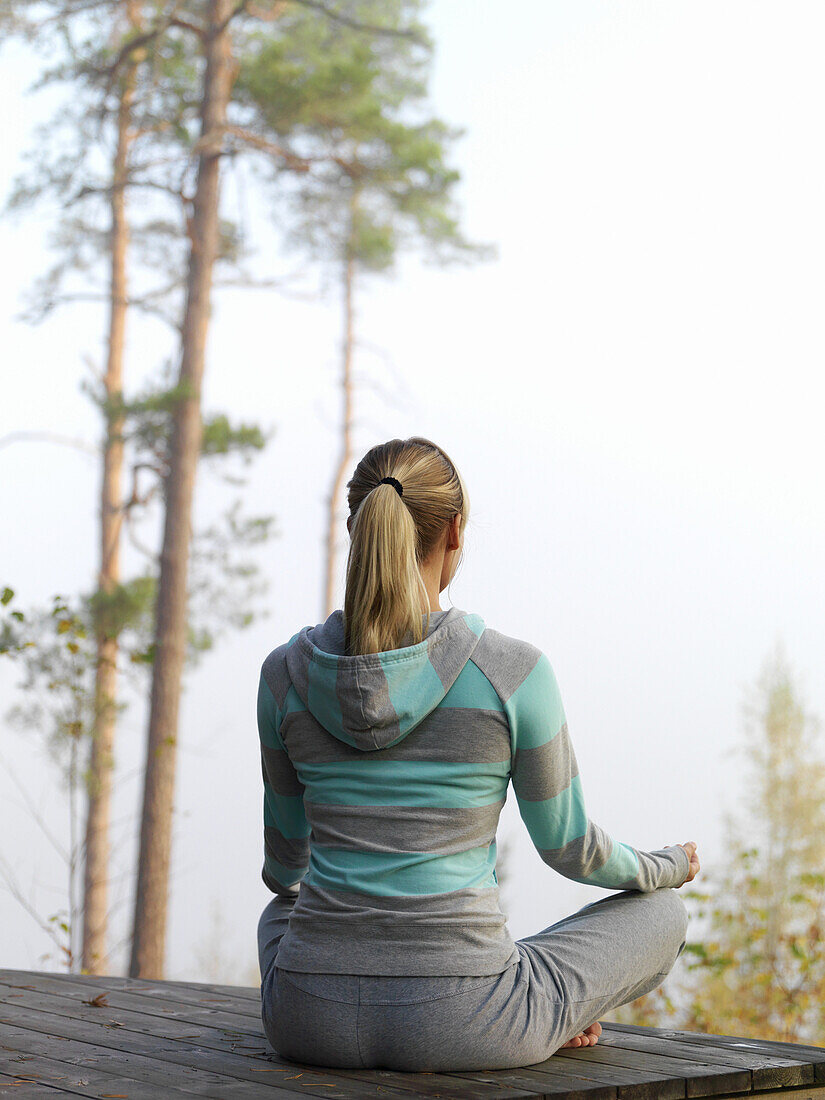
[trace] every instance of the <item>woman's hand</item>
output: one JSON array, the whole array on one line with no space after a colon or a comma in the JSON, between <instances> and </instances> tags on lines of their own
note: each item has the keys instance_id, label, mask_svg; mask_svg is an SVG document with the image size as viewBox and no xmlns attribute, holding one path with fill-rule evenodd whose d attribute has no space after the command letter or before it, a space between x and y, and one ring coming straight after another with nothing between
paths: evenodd
<instances>
[{"instance_id":1,"label":"woman's hand","mask_svg":"<svg viewBox=\"0 0 825 1100\"><path fill-rule=\"evenodd\" d=\"M691 882L696 876L701 868L697 854L697 847L696 843L691 841L680 845L687 853L689 857L689 871L684 883Z\"/></svg>"}]
</instances>

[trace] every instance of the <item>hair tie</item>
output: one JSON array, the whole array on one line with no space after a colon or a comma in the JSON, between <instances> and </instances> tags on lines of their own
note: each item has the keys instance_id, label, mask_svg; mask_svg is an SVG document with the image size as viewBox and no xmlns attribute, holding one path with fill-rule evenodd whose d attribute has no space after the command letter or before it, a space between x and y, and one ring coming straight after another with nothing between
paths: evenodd
<instances>
[{"instance_id":1,"label":"hair tie","mask_svg":"<svg viewBox=\"0 0 825 1100\"><path fill-rule=\"evenodd\" d=\"M377 484L388 483L393 485L400 496L403 496L403 488L400 482L394 478L389 476L381 479Z\"/></svg>"}]
</instances>

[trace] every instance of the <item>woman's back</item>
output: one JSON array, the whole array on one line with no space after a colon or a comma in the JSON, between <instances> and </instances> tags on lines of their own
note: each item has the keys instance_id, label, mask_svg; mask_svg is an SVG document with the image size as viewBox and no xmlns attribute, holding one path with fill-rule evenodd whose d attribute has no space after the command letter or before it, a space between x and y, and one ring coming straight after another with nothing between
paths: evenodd
<instances>
[{"instance_id":1,"label":"woman's back","mask_svg":"<svg viewBox=\"0 0 825 1100\"><path fill-rule=\"evenodd\" d=\"M683 881L686 861L681 847L648 854L615 842L588 819L556 681L548 659L537 647L486 627L480 616L452 608L430 615L429 631L423 642L382 653L345 656L342 611L334 611L324 623L304 628L268 656L261 670L258 710L264 780L265 882L276 894L298 894L278 955L279 969L319 973L391 975L482 975L499 973L519 959L500 907L496 874L496 828L511 776L522 817L543 860L568 877L606 887L650 889Z\"/></svg>"}]
</instances>

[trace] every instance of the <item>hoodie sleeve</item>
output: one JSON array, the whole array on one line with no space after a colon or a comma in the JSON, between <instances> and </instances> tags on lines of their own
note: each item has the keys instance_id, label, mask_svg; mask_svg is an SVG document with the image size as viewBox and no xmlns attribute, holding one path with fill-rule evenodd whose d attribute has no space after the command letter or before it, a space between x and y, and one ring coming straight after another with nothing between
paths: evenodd
<instances>
[{"instance_id":1,"label":"hoodie sleeve","mask_svg":"<svg viewBox=\"0 0 825 1100\"><path fill-rule=\"evenodd\" d=\"M257 712L264 790L264 863L262 871L263 881L274 894L296 898L299 885L308 868L310 827L306 818L303 801L304 788L287 753L279 731L283 715L262 673L259 681Z\"/></svg>"},{"instance_id":2,"label":"hoodie sleeve","mask_svg":"<svg viewBox=\"0 0 825 1100\"><path fill-rule=\"evenodd\" d=\"M554 672L548 658L542 653L505 705L511 733L511 777L521 816L543 861L567 878L606 889L650 891L662 887L682 886L689 872L689 856L679 844L647 853L613 839L587 816L579 773Z\"/></svg>"}]
</instances>

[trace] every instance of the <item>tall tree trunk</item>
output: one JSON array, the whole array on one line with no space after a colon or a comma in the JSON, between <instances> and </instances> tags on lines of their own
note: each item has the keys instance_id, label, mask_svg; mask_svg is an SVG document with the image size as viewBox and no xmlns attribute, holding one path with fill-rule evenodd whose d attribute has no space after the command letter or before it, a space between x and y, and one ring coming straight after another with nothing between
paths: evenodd
<instances>
[{"instance_id":1,"label":"tall tree trunk","mask_svg":"<svg viewBox=\"0 0 825 1100\"><path fill-rule=\"evenodd\" d=\"M230 92L237 68L233 61L229 23L233 0L210 0L205 52L199 161L193 215L190 228L191 242L179 379L182 389L173 417L169 467L165 498L165 518L156 619L150 711L130 976L162 979L164 970L175 769L179 709L187 627L187 582L194 486L202 436L201 395L213 271L219 240L220 159Z\"/></svg>"},{"instance_id":2,"label":"tall tree trunk","mask_svg":"<svg viewBox=\"0 0 825 1100\"><path fill-rule=\"evenodd\" d=\"M81 968L84 973L103 974L107 968L108 887L110 847L110 817L116 713L118 639L99 626L96 637L95 718L86 784L88 801L86 814ZM135 83L135 67L132 63L124 74L118 107L116 147L112 174L110 247L111 259L108 345L104 385L108 401L121 404L123 388L123 366L127 304L126 262L129 234L125 205L131 114ZM100 565L97 590L109 595L120 581L120 543L122 524L123 415L107 410L100 501ZM126 9L130 29L138 26L137 2L130 0Z\"/></svg>"},{"instance_id":3,"label":"tall tree trunk","mask_svg":"<svg viewBox=\"0 0 825 1100\"><path fill-rule=\"evenodd\" d=\"M325 616L330 616L335 607L337 515L337 503L352 460L352 416L353 402L352 369L354 341L354 289L355 267L353 250L348 247L343 268L344 327L342 346L342 384L344 407L341 453L328 500L328 524L326 550Z\"/></svg>"}]
</instances>

